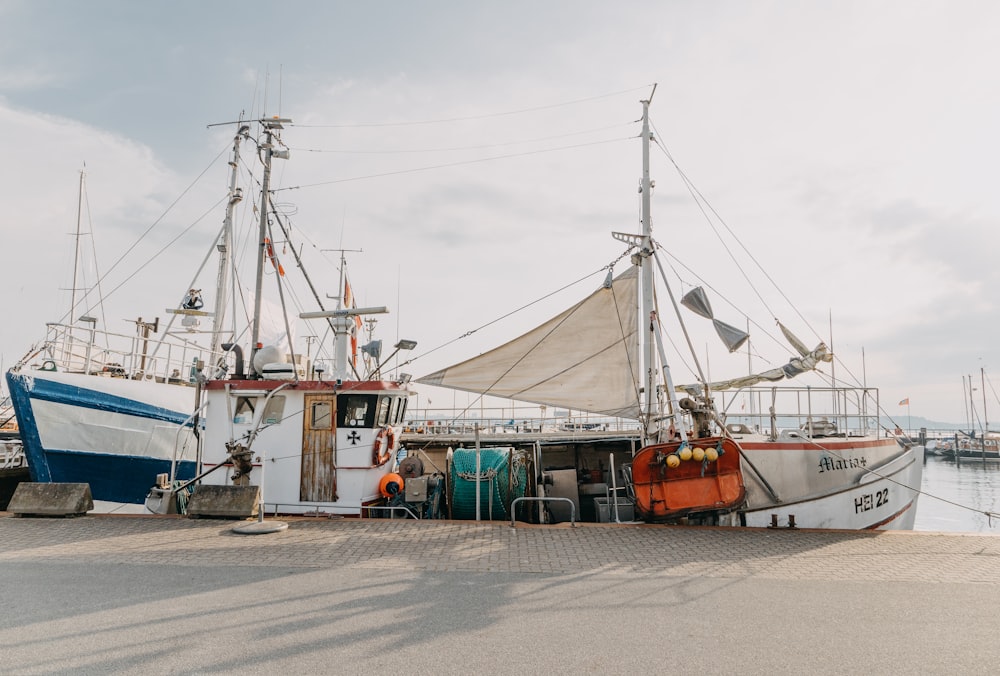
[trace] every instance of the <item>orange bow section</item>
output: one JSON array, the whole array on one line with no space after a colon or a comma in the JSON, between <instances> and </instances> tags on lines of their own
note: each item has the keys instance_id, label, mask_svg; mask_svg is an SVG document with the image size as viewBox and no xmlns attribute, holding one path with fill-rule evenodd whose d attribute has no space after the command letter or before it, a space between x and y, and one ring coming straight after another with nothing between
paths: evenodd
<instances>
[{"instance_id":1,"label":"orange bow section","mask_svg":"<svg viewBox=\"0 0 1000 676\"><path fill-rule=\"evenodd\" d=\"M662 522L697 512L728 511L744 502L746 493L742 473L739 447L733 439L713 437L709 438L650 445L642 449L633 459L632 469L637 515L644 520Z\"/></svg>"}]
</instances>

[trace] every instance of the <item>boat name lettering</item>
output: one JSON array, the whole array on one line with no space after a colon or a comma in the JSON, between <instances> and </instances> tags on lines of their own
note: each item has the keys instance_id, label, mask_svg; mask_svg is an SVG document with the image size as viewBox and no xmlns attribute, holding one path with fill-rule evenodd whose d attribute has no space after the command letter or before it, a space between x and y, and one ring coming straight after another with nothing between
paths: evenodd
<instances>
[{"instance_id":1,"label":"boat name lettering","mask_svg":"<svg viewBox=\"0 0 1000 676\"><path fill-rule=\"evenodd\" d=\"M867 458L863 456L859 458L833 458L826 456L821 458L819 465L819 473L829 472L841 470L863 468L867 466Z\"/></svg>"},{"instance_id":2,"label":"boat name lettering","mask_svg":"<svg viewBox=\"0 0 1000 676\"><path fill-rule=\"evenodd\" d=\"M865 512L888 504L889 500L889 490L886 488L871 494L866 494L856 498L854 502L855 506L855 514Z\"/></svg>"}]
</instances>

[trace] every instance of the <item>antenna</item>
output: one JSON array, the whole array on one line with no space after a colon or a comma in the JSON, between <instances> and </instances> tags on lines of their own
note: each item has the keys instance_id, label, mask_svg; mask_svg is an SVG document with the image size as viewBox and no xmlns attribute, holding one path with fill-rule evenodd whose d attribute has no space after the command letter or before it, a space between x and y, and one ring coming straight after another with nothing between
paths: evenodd
<instances>
[{"instance_id":1,"label":"antenna","mask_svg":"<svg viewBox=\"0 0 1000 676\"><path fill-rule=\"evenodd\" d=\"M341 248L337 249L321 249L320 252L338 252L340 255L340 279L338 289L338 296L331 296L327 295L328 298L336 298L338 301L338 309L342 308L345 301L345 280L346 258L344 254L348 252L354 252L361 253L364 249L348 249Z\"/></svg>"}]
</instances>

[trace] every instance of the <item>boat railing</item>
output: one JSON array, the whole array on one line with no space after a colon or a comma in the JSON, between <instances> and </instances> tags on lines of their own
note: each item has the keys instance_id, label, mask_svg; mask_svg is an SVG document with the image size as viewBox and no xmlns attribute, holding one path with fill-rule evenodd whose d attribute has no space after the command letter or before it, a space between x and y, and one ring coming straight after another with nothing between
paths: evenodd
<instances>
[{"instance_id":1,"label":"boat railing","mask_svg":"<svg viewBox=\"0 0 1000 676\"><path fill-rule=\"evenodd\" d=\"M631 419L602 416L578 412L560 411L557 416L545 415L539 406L509 406L496 408L477 408L474 412L463 409L436 408L432 409L412 409L408 412L403 433L438 435L473 435L477 429L484 434L548 434L638 433L640 429L639 423Z\"/></svg>"},{"instance_id":2,"label":"boat railing","mask_svg":"<svg viewBox=\"0 0 1000 676\"><path fill-rule=\"evenodd\" d=\"M877 388L853 387L761 387L715 393L723 419L732 433L759 433L775 438L801 436L883 436L887 433L880 423L880 406ZM587 434L602 433L636 434L640 432L640 423L632 419L600 416L583 412L563 411L547 415L541 406L516 405L496 408L457 409L441 408L410 408L404 428L405 433L436 435L472 435L476 429L486 434L519 433Z\"/></svg>"},{"instance_id":3,"label":"boat railing","mask_svg":"<svg viewBox=\"0 0 1000 676\"><path fill-rule=\"evenodd\" d=\"M180 383L193 383L199 362L210 363L210 350L189 338L187 334L169 333L157 338L142 335L117 333L86 326L51 323L47 325L46 339L41 349L25 359L34 366L43 370L55 370L131 379L144 379Z\"/></svg>"},{"instance_id":4,"label":"boat railing","mask_svg":"<svg viewBox=\"0 0 1000 676\"><path fill-rule=\"evenodd\" d=\"M725 421L728 429L766 434L773 438L797 436L885 436L885 431L880 423L880 406L877 388L856 387L755 387L729 392L718 392Z\"/></svg>"}]
</instances>

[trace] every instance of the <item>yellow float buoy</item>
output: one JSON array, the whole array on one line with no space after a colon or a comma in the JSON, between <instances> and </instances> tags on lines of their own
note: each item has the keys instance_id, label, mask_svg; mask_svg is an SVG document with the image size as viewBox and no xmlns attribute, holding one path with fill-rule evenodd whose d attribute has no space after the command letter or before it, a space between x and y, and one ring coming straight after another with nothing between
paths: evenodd
<instances>
[{"instance_id":1,"label":"yellow float buoy","mask_svg":"<svg viewBox=\"0 0 1000 676\"><path fill-rule=\"evenodd\" d=\"M687 461L691 459L692 455L692 451L690 447L685 446L678 451L680 460Z\"/></svg>"},{"instance_id":2,"label":"yellow float buoy","mask_svg":"<svg viewBox=\"0 0 1000 676\"><path fill-rule=\"evenodd\" d=\"M706 459L710 462L715 462L718 458L718 451L714 448L710 448L705 451L705 455Z\"/></svg>"},{"instance_id":3,"label":"yellow float buoy","mask_svg":"<svg viewBox=\"0 0 1000 676\"><path fill-rule=\"evenodd\" d=\"M699 447L695 447L692 454L694 460L697 462L701 462L705 457L705 450Z\"/></svg>"},{"instance_id":4,"label":"yellow float buoy","mask_svg":"<svg viewBox=\"0 0 1000 676\"><path fill-rule=\"evenodd\" d=\"M675 468L679 466L681 461L677 454L671 454L667 456L666 461L667 466L671 468Z\"/></svg>"}]
</instances>

